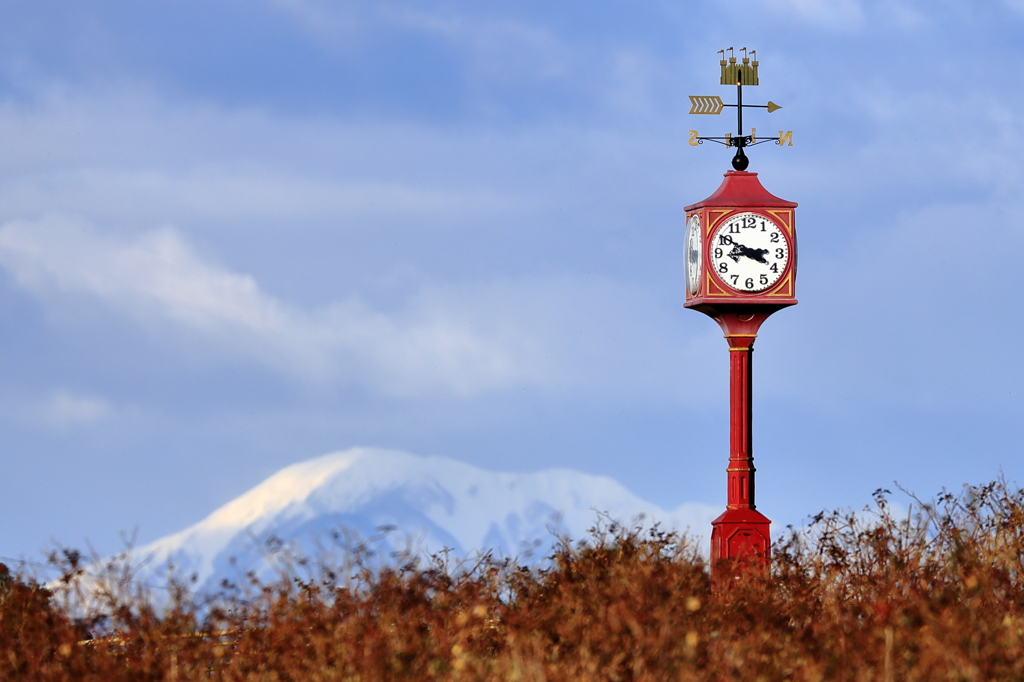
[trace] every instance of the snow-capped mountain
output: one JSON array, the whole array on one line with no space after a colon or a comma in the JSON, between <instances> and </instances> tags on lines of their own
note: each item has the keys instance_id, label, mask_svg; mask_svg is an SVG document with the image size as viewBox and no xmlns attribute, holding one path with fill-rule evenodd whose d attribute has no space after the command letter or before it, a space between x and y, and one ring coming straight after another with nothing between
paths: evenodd
<instances>
[{"instance_id":1,"label":"snow-capped mountain","mask_svg":"<svg viewBox=\"0 0 1024 682\"><path fill-rule=\"evenodd\" d=\"M431 552L450 547L456 556L487 549L499 556L521 556L526 547L535 547L534 556L543 556L555 539L555 532L578 540L596 523L599 511L627 523L642 514L650 521L705 537L718 510L692 502L670 512L637 498L613 479L555 468L528 474L490 472L443 457L421 457L398 451L355 447L287 467L191 527L136 550L135 558L148 557L149 568L173 562L178 575L197 575L199 589L215 587L222 578L236 580L251 569L263 578L275 575L274 558L265 548L268 538L277 538L307 556L338 548L331 537L342 527L365 538L380 534L382 526L396 529L377 545Z\"/></svg>"}]
</instances>

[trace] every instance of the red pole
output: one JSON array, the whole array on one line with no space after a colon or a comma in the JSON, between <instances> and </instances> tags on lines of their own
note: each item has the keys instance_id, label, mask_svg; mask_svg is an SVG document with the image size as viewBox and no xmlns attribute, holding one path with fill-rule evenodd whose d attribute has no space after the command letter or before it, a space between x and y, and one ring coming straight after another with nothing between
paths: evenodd
<instances>
[{"instance_id":1,"label":"red pole","mask_svg":"<svg viewBox=\"0 0 1024 682\"><path fill-rule=\"evenodd\" d=\"M752 350L760 324L772 313L755 313L749 314L723 313L715 318L725 333L725 337L729 344L730 366L730 454L727 472L728 481L727 510L713 522L711 557L713 575L717 564L724 560L732 564L738 562L767 566L770 555L770 521L755 509L755 469L753 463L752 434Z\"/></svg>"},{"instance_id":2,"label":"red pole","mask_svg":"<svg viewBox=\"0 0 1024 682\"><path fill-rule=\"evenodd\" d=\"M752 446L752 361L753 344L756 335L735 334L726 336L729 343L730 361L730 454L728 472L728 509L755 509L755 488Z\"/></svg>"}]
</instances>

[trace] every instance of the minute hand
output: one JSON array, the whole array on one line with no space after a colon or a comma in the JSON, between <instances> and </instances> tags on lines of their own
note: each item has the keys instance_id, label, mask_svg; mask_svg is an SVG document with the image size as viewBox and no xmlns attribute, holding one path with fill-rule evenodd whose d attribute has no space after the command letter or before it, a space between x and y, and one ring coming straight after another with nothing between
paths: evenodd
<instances>
[{"instance_id":1,"label":"minute hand","mask_svg":"<svg viewBox=\"0 0 1024 682\"><path fill-rule=\"evenodd\" d=\"M770 251L767 249L754 249L738 243L734 241L732 250L726 255L738 263L740 257L746 257L763 264L767 265L768 261L763 257Z\"/></svg>"}]
</instances>

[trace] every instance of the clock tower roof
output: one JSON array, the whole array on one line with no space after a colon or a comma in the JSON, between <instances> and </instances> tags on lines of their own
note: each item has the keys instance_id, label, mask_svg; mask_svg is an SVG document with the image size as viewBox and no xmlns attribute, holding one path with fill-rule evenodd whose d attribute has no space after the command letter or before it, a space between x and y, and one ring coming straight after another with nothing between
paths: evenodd
<instances>
[{"instance_id":1,"label":"clock tower roof","mask_svg":"<svg viewBox=\"0 0 1024 682\"><path fill-rule=\"evenodd\" d=\"M702 201L685 207L687 212L707 206L738 207L795 208L797 203L784 200L768 192L761 184L757 177L757 173L742 171L729 171L724 174L724 180L717 190L710 196Z\"/></svg>"}]
</instances>

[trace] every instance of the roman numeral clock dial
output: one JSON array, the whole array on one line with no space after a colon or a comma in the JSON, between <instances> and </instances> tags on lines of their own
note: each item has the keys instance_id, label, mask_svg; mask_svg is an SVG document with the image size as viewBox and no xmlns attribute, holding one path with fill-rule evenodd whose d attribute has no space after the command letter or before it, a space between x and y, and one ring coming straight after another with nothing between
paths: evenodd
<instances>
[{"instance_id":1,"label":"roman numeral clock dial","mask_svg":"<svg viewBox=\"0 0 1024 682\"><path fill-rule=\"evenodd\" d=\"M731 216L718 226L709 245L709 259L712 270L722 283L733 290L752 293L763 291L775 284L784 273L789 262L790 249L786 233L770 218L759 213L743 212Z\"/></svg>"}]
</instances>

